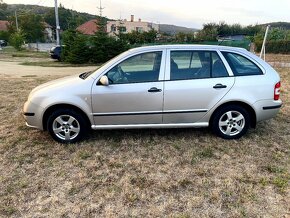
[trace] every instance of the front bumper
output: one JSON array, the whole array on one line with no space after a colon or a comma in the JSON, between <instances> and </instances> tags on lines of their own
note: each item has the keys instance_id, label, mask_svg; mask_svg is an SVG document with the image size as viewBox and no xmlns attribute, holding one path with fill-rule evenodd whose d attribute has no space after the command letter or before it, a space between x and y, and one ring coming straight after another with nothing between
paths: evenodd
<instances>
[{"instance_id":1,"label":"front bumper","mask_svg":"<svg viewBox=\"0 0 290 218\"><path fill-rule=\"evenodd\" d=\"M42 113L43 109L39 106L29 101L26 101L23 108L23 115L26 122L26 125L30 127L35 128L42 130L43 130L42 119Z\"/></svg>"}]
</instances>

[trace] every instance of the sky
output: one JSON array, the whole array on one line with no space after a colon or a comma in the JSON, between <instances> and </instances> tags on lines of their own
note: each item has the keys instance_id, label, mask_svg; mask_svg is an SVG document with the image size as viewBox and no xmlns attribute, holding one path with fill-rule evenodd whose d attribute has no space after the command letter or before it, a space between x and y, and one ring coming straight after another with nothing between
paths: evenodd
<instances>
[{"instance_id":1,"label":"sky","mask_svg":"<svg viewBox=\"0 0 290 218\"><path fill-rule=\"evenodd\" d=\"M239 23L243 25L258 24L281 21L290 22L290 0L204 0L126 0L102 0L102 5L105 9L103 11L103 15L112 19L130 19L130 14L135 15L135 19L141 18L142 20L152 22L166 24L171 24L193 28L201 28L204 23L225 21L225 22L230 24ZM97 7L98 7L100 3L99 0L59 0L57 1L67 8L82 12L86 12L92 14L99 14ZM54 0L4 0L5 3L12 4L34 4L53 7L54 5Z\"/></svg>"}]
</instances>

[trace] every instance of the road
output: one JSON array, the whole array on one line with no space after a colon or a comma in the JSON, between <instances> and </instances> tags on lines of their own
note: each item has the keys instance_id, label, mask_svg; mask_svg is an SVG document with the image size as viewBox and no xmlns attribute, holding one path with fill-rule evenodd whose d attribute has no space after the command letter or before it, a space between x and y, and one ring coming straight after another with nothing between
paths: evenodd
<instances>
[{"instance_id":1,"label":"road","mask_svg":"<svg viewBox=\"0 0 290 218\"><path fill-rule=\"evenodd\" d=\"M76 67L50 67L32 66L28 66L20 65L21 61L16 61L0 60L0 78L4 78L13 77L11 78L20 77L41 77L49 75L52 76L64 76L76 74L83 72L85 72L91 70L96 69L96 66Z\"/></svg>"}]
</instances>

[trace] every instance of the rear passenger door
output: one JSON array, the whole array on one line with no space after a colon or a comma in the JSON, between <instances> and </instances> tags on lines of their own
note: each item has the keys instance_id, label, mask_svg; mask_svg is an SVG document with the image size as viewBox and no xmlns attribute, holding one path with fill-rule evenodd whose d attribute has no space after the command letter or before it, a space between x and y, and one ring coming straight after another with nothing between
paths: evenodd
<instances>
[{"instance_id":1,"label":"rear passenger door","mask_svg":"<svg viewBox=\"0 0 290 218\"><path fill-rule=\"evenodd\" d=\"M219 101L224 97L234 84L234 77L228 73L229 65L225 66L223 62L224 58L219 56L218 52L214 51L200 50L171 50L170 55L167 59L166 76L166 80L164 84L164 94L163 123L193 123L199 120Z\"/></svg>"}]
</instances>

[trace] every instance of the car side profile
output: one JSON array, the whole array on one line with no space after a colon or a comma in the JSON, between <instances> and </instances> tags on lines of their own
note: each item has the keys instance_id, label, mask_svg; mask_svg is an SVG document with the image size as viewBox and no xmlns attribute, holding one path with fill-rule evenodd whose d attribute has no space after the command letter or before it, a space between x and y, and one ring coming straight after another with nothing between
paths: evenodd
<instances>
[{"instance_id":1,"label":"car side profile","mask_svg":"<svg viewBox=\"0 0 290 218\"><path fill-rule=\"evenodd\" d=\"M271 66L255 55L241 48L218 46L192 45L163 45L135 48L125 52L106 63L97 70L52 81L39 86L32 90L23 109L25 119L28 126L48 131L55 140L62 143L71 143L79 141L91 129L97 130L104 129L159 128L209 127L219 136L226 139L236 139L244 135L250 127L255 127L257 122L273 118L278 112L282 104L280 97L280 78L278 74Z\"/></svg>"}]
</instances>

